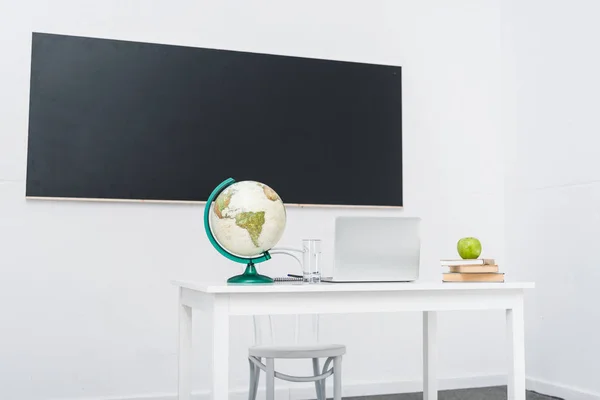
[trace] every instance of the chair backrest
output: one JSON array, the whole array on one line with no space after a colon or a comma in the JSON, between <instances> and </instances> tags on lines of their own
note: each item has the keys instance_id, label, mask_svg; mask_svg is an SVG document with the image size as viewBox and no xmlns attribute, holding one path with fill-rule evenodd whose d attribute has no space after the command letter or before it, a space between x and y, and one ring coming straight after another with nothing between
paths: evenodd
<instances>
[{"instance_id":1,"label":"chair backrest","mask_svg":"<svg viewBox=\"0 0 600 400\"><path fill-rule=\"evenodd\" d=\"M319 315L309 315L277 316L265 315L263 316L254 316L253 320L254 326L254 341L256 345L271 344L298 344L319 343L319 327L320 319ZM285 328L289 326L284 321L290 322L289 317L293 317L293 332L281 332L282 329L275 331L276 328ZM278 320L275 324L273 320Z\"/></svg>"},{"instance_id":2,"label":"chair backrest","mask_svg":"<svg viewBox=\"0 0 600 400\"><path fill-rule=\"evenodd\" d=\"M283 320L290 316L276 316L267 315L263 316L254 316L254 331L255 345L268 344L278 344L283 343L287 344L314 343L319 343L319 315L294 315L293 343L289 338L284 341L278 340L280 335L276 335L273 322L274 318ZM285 247L277 247L270 250L270 255L278 254L292 256L298 263L302 273L302 262L296 253L303 253L303 248ZM307 333L305 328L309 328Z\"/></svg>"}]
</instances>

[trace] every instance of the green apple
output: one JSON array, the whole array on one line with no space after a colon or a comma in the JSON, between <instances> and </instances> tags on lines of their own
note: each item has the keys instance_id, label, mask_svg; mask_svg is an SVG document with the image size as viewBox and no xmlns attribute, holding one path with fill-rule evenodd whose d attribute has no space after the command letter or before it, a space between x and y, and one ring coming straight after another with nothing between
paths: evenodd
<instances>
[{"instance_id":1,"label":"green apple","mask_svg":"<svg viewBox=\"0 0 600 400\"><path fill-rule=\"evenodd\" d=\"M462 259L476 259L480 256L482 249L481 243L477 238L471 237L466 237L460 239L457 244L457 249L459 254Z\"/></svg>"}]
</instances>

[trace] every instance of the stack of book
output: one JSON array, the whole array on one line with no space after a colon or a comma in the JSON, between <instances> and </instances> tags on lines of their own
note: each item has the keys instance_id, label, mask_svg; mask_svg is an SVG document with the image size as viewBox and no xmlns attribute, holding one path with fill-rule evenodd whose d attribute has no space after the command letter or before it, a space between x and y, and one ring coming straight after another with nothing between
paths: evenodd
<instances>
[{"instance_id":1,"label":"stack of book","mask_svg":"<svg viewBox=\"0 0 600 400\"><path fill-rule=\"evenodd\" d=\"M441 260L441 266L449 269L443 273L442 280L444 282L504 282L504 273L499 272L499 268L494 259L449 259L445 260Z\"/></svg>"}]
</instances>

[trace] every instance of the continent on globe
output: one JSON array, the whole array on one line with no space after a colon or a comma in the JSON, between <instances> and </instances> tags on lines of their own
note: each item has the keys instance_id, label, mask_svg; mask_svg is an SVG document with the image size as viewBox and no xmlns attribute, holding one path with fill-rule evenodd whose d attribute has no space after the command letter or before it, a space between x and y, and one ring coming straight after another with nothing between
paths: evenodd
<instances>
[{"instance_id":1,"label":"continent on globe","mask_svg":"<svg viewBox=\"0 0 600 400\"><path fill-rule=\"evenodd\" d=\"M258 239L262 231L263 226L265 222L265 214L264 210L259 212L241 212L235 216L236 224L240 227L247 230L249 234L252 241L256 247L259 247Z\"/></svg>"},{"instance_id":2,"label":"continent on globe","mask_svg":"<svg viewBox=\"0 0 600 400\"><path fill-rule=\"evenodd\" d=\"M223 218L222 211L229 206L230 201L233 194L230 190L227 190L222 193L223 194L218 196L214 204L214 211L219 218Z\"/></svg>"},{"instance_id":3,"label":"continent on globe","mask_svg":"<svg viewBox=\"0 0 600 400\"><path fill-rule=\"evenodd\" d=\"M280 200L280 199L277 193L267 185L263 185L263 190L266 196L269 200L274 201Z\"/></svg>"}]
</instances>

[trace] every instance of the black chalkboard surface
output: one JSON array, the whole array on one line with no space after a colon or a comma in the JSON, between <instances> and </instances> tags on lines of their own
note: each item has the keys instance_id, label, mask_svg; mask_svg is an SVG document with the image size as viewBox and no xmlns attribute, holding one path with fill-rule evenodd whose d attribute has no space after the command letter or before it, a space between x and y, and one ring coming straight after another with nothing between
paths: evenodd
<instances>
[{"instance_id":1,"label":"black chalkboard surface","mask_svg":"<svg viewBox=\"0 0 600 400\"><path fill-rule=\"evenodd\" d=\"M33 33L32 49L29 128L26 196L30 197L55 198L187 201L206 201L213 188L226 178L260 180L275 189L287 204L382 206L402 206L402 162L401 67L273 55L38 33Z\"/></svg>"}]
</instances>

